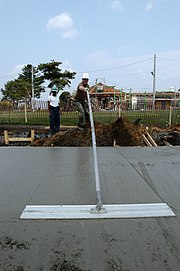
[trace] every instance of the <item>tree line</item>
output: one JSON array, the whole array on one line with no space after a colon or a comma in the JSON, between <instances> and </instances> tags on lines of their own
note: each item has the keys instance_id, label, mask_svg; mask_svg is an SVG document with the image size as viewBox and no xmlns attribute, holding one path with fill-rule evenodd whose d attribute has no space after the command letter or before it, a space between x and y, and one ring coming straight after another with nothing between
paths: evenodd
<instances>
[{"instance_id":1,"label":"tree line","mask_svg":"<svg viewBox=\"0 0 180 271\"><path fill-rule=\"evenodd\" d=\"M54 84L59 89L63 90L67 86L71 86L71 80L75 79L76 72L71 72L67 70L63 71L59 66L63 63L52 60L48 63L41 63L36 67L29 64L25 65L22 70L17 79L11 80L4 85L4 89L1 88L2 96L2 101L6 100L12 102L13 104L21 100L31 101L32 95L32 85L33 83L34 95L35 98L40 98L41 93L45 92L45 88L44 84L47 83L50 89Z\"/></svg>"}]
</instances>

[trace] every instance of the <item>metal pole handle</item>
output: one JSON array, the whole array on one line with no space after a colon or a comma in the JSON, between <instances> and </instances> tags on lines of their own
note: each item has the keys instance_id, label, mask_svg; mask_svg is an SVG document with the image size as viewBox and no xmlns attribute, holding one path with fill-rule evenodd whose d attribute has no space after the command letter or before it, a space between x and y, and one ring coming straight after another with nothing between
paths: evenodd
<instances>
[{"instance_id":1,"label":"metal pole handle","mask_svg":"<svg viewBox=\"0 0 180 271\"><path fill-rule=\"evenodd\" d=\"M94 161L95 179L96 189L97 202L98 201L96 208L99 212L102 207L102 202L101 193L99 177L99 172L97 158L96 140L94 124L92 110L90 98L88 90L87 91L87 96L89 109L90 119L91 128L92 136L93 155Z\"/></svg>"}]
</instances>

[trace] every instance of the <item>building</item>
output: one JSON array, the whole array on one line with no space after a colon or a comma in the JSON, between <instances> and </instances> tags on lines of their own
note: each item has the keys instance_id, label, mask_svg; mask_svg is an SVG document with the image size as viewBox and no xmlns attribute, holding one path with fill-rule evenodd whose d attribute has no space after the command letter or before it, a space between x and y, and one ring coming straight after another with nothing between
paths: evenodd
<instances>
[{"instance_id":1,"label":"building","mask_svg":"<svg viewBox=\"0 0 180 271\"><path fill-rule=\"evenodd\" d=\"M136 92L126 91L122 89L118 89L113 86L109 86L103 83L98 83L90 88L90 94L94 102L96 109L105 110L116 110L120 107L121 110L152 110L153 106L153 93L149 92ZM155 94L155 109L169 109L171 106L175 108L180 108L180 89L177 91L171 89L166 91L157 91Z\"/></svg>"},{"instance_id":2,"label":"building","mask_svg":"<svg viewBox=\"0 0 180 271\"><path fill-rule=\"evenodd\" d=\"M113 86L109 86L105 84L101 83L98 83L90 88L90 94L92 99L93 99L97 109L107 110L111 110L112 109L116 110L119 105L125 104L126 98L126 93L121 90L118 89Z\"/></svg>"}]
</instances>

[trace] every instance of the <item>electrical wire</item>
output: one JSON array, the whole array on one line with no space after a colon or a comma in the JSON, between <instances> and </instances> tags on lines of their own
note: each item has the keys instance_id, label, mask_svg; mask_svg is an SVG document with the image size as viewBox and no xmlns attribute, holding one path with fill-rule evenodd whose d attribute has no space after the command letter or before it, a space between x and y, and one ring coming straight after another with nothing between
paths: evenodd
<instances>
[{"instance_id":1,"label":"electrical wire","mask_svg":"<svg viewBox=\"0 0 180 271\"><path fill-rule=\"evenodd\" d=\"M109 68L96 70L86 71L89 73L99 72L111 70L118 69L131 66L139 64L147 61L152 60L152 58L148 58L150 59L147 59L140 61L128 64L123 65L116 67ZM83 73L81 72L76 72L79 73Z\"/></svg>"},{"instance_id":2,"label":"electrical wire","mask_svg":"<svg viewBox=\"0 0 180 271\"><path fill-rule=\"evenodd\" d=\"M168 68L175 65L179 64L179 62L175 63L173 63L163 67L156 69L159 71L160 69L160 71L164 69Z\"/></svg>"},{"instance_id":3,"label":"electrical wire","mask_svg":"<svg viewBox=\"0 0 180 271\"><path fill-rule=\"evenodd\" d=\"M165 61L169 61L173 62L180 63L180 60L174 60L161 58L157 57L157 59L164 60Z\"/></svg>"},{"instance_id":4,"label":"electrical wire","mask_svg":"<svg viewBox=\"0 0 180 271\"><path fill-rule=\"evenodd\" d=\"M137 64L142 63L146 61L152 60L152 58L150 58L148 59L128 64L117 67L110 68L98 70L91 71L87 71L90 73L101 71L113 70L126 67L132 66ZM168 61L175 62L161 68L158 68L157 71L159 71L160 73L160 71L170 67L176 65L180 62L179 60L175 60L160 58L156 58L158 59L166 61ZM126 76L138 76L140 74L144 76L145 76L149 73L150 75L150 72L143 72L142 74L139 72L135 73L129 74L124 74L123 77ZM143 82L136 83L134 86L134 87L138 85L142 85L143 83L148 84L150 83L150 80L148 79L144 80L143 81ZM114 83L110 82L106 80L106 82L111 83L109 84L114 85L118 87L118 85ZM118 76L120 75L116 76L116 77L120 77ZM122 86L121 87L122 89Z\"/></svg>"}]
</instances>

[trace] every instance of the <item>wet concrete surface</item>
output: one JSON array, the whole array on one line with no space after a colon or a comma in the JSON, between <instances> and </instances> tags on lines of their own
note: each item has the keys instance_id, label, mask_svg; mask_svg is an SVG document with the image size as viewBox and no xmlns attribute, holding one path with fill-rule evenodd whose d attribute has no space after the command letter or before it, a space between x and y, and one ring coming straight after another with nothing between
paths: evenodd
<instances>
[{"instance_id":1,"label":"wet concrete surface","mask_svg":"<svg viewBox=\"0 0 180 271\"><path fill-rule=\"evenodd\" d=\"M144 203L158 203L165 202L170 206L176 215L175 217L136 219L86 220L20 220L19 218L26 205L33 204L45 205L56 204L96 204L92 148L88 147L75 148L61 147L47 148L35 147L1 147L0 152L0 270L34 270L50 270L54 271L65 270L104 271L119 270L128 271L161 270L180 271L180 180L179 176L180 170L180 147L97 147L103 204Z\"/></svg>"}]
</instances>

